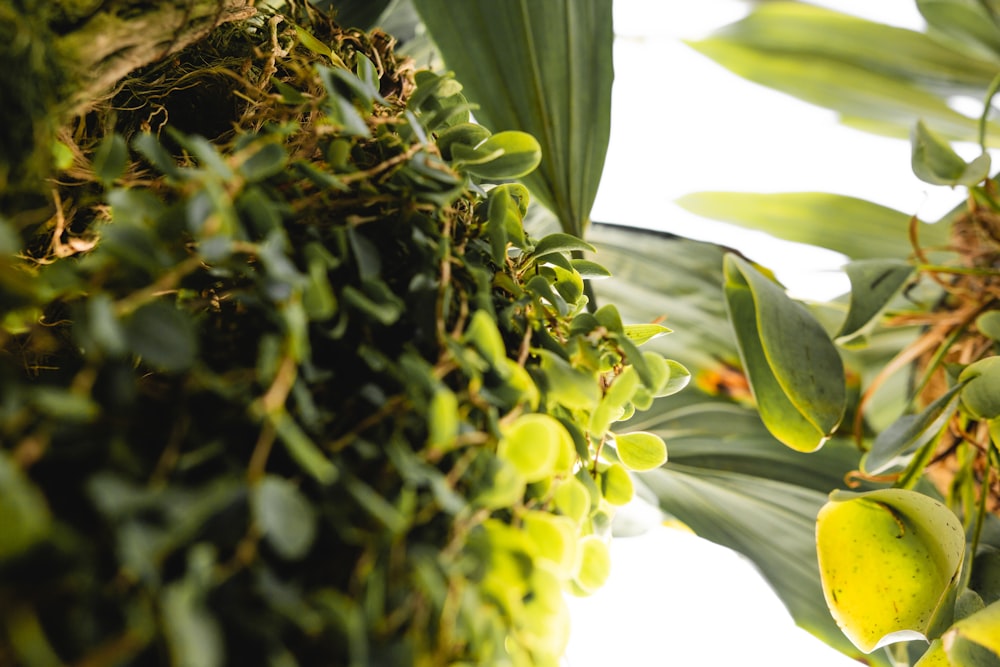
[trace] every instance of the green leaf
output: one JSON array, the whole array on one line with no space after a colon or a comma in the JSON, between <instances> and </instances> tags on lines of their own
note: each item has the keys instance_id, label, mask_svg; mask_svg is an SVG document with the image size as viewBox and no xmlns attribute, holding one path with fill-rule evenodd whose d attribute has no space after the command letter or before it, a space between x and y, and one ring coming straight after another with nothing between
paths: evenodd
<instances>
[{"instance_id":1,"label":"green leaf","mask_svg":"<svg viewBox=\"0 0 1000 667\"><path fill-rule=\"evenodd\" d=\"M239 171L249 183L260 181L280 173L285 169L288 158L287 153L281 145L273 142L265 143L240 165Z\"/></svg>"},{"instance_id":2,"label":"green leaf","mask_svg":"<svg viewBox=\"0 0 1000 667\"><path fill-rule=\"evenodd\" d=\"M767 194L723 192L701 192L683 196L676 202L683 208L698 215L766 232L782 239L818 246L839 252L853 259L907 259L912 249L906 241L911 215L856 198L824 193L789 193ZM921 243L926 246L943 246L949 242L947 225L923 225L919 227Z\"/></svg>"},{"instance_id":3,"label":"green leaf","mask_svg":"<svg viewBox=\"0 0 1000 667\"><path fill-rule=\"evenodd\" d=\"M178 372L190 368L196 360L198 348L195 325L188 315L167 301L159 300L140 307L122 322L129 349L145 363L167 372Z\"/></svg>"},{"instance_id":4,"label":"green leaf","mask_svg":"<svg viewBox=\"0 0 1000 667\"><path fill-rule=\"evenodd\" d=\"M883 311L890 301L902 288L912 276L914 269L912 265L901 260L858 260L847 265L845 269L851 283L851 294L849 311L836 337L838 344L849 344L866 333L874 324L878 315Z\"/></svg>"},{"instance_id":5,"label":"green leaf","mask_svg":"<svg viewBox=\"0 0 1000 667\"><path fill-rule=\"evenodd\" d=\"M978 419L987 419L991 420L1000 417L1000 357L993 356L985 358L975 362L964 369L959 377L959 382L965 384L961 394L962 403L966 410Z\"/></svg>"},{"instance_id":6,"label":"green leaf","mask_svg":"<svg viewBox=\"0 0 1000 667\"><path fill-rule=\"evenodd\" d=\"M942 429L946 427L957 406L962 385L955 385L917 415L904 415L877 436L871 448L863 459L862 468L868 474L877 475L895 466L906 463L912 454L936 438Z\"/></svg>"},{"instance_id":7,"label":"green leaf","mask_svg":"<svg viewBox=\"0 0 1000 667\"><path fill-rule=\"evenodd\" d=\"M283 412L274 418L274 426L281 441L292 458L302 469L317 481L325 485L332 484L340 476L337 468L326 456L322 451L287 413Z\"/></svg>"},{"instance_id":8,"label":"green leaf","mask_svg":"<svg viewBox=\"0 0 1000 667\"><path fill-rule=\"evenodd\" d=\"M4 451L0 451L0 517L3 517L3 530L0 530L0 564L22 554L41 541L50 533L52 520L43 495Z\"/></svg>"},{"instance_id":9,"label":"green leaf","mask_svg":"<svg viewBox=\"0 0 1000 667\"><path fill-rule=\"evenodd\" d=\"M608 503L621 507L631 501L634 495L634 486L627 469L616 462L600 473L600 486L603 497Z\"/></svg>"},{"instance_id":10,"label":"green leaf","mask_svg":"<svg viewBox=\"0 0 1000 667\"><path fill-rule=\"evenodd\" d=\"M580 251L595 252L595 248L590 244L580 238L570 234L564 233L553 233L546 236L539 240L532 252L532 257L541 258L554 253L562 253Z\"/></svg>"},{"instance_id":11,"label":"green leaf","mask_svg":"<svg viewBox=\"0 0 1000 667\"><path fill-rule=\"evenodd\" d=\"M446 0L416 0L415 4L450 69L455 71L470 101L480 105L475 116L491 129L518 129L538 139L543 157L538 169L523 179L537 200L556 214L564 231L580 236L587 226L604 163L610 131L613 37L611 0L549 0L545 2L474 0L457 3Z\"/></svg>"},{"instance_id":12,"label":"green leaf","mask_svg":"<svg viewBox=\"0 0 1000 667\"><path fill-rule=\"evenodd\" d=\"M531 413L517 418L504 432L498 445L497 454L500 458L512 463L527 482L536 482L549 477L554 474L564 439L571 439L565 429L557 420L545 414Z\"/></svg>"},{"instance_id":13,"label":"green leaf","mask_svg":"<svg viewBox=\"0 0 1000 667\"><path fill-rule=\"evenodd\" d=\"M571 260L571 267L583 278L589 280L597 280L612 277L612 274L602 265L589 260L575 258Z\"/></svg>"},{"instance_id":14,"label":"green leaf","mask_svg":"<svg viewBox=\"0 0 1000 667\"><path fill-rule=\"evenodd\" d=\"M980 333L995 341L1000 341L1000 312L993 310L982 313L976 320L976 327Z\"/></svg>"},{"instance_id":15,"label":"green leaf","mask_svg":"<svg viewBox=\"0 0 1000 667\"><path fill-rule=\"evenodd\" d=\"M461 169L481 178L491 180L504 180L524 177L535 169L541 160L541 148L537 140L527 133L518 131L505 131L492 135L473 149L461 143L455 143L450 147L456 169Z\"/></svg>"},{"instance_id":16,"label":"green leaf","mask_svg":"<svg viewBox=\"0 0 1000 667\"><path fill-rule=\"evenodd\" d=\"M431 399L428 409L428 437L427 446L431 449L448 449L452 444L459 433L459 405L455 393L446 387L442 386L435 391Z\"/></svg>"},{"instance_id":17,"label":"green leaf","mask_svg":"<svg viewBox=\"0 0 1000 667\"><path fill-rule=\"evenodd\" d=\"M991 164L990 155L985 152L969 163L959 156L945 140L929 130L922 121L918 121L911 135L911 145L912 149L911 164L915 175L925 182L937 185L963 185L971 187L988 178Z\"/></svg>"},{"instance_id":18,"label":"green leaf","mask_svg":"<svg viewBox=\"0 0 1000 667\"><path fill-rule=\"evenodd\" d=\"M789 299L782 289L745 261L731 254L726 257L726 299L744 365L764 423L776 438L794 449L807 452L819 448L839 424L846 408L846 395L843 364L837 351L822 328L803 306Z\"/></svg>"},{"instance_id":19,"label":"green leaf","mask_svg":"<svg viewBox=\"0 0 1000 667\"><path fill-rule=\"evenodd\" d=\"M630 324L624 326L624 334L636 345L641 345L649 341L672 332L672 330L664 326L657 324Z\"/></svg>"},{"instance_id":20,"label":"green leaf","mask_svg":"<svg viewBox=\"0 0 1000 667\"><path fill-rule=\"evenodd\" d=\"M312 504L301 492L297 486L288 480L274 475L267 475L252 489L251 502L255 521L263 537L274 550L285 560L299 560L307 554L315 539L317 528L317 518Z\"/></svg>"},{"instance_id":21,"label":"green leaf","mask_svg":"<svg viewBox=\"0 0 1000 667\"><path fill-rule=\"evenodd\" d=\"M640 432L623 433L614 435L615 447L619 458L625 466L634 471L647 471L663 465L667 460L667 448L662 438L654 433L640 431Z\"/></svg>"},{"instance_id":22,"label":"green leaf","mask_svg":"<svg viewBox=\"0 0 1000 667\"><path fill-rule=\"evenodd\" d=\"M945 505L923 494L903 489L884 489L861 494L835 492L817 516L816 533L821 579L831 612L846 635L862 652L869 653L884 645L909 639L934 637L950 619L949 605L953 604L956 580L965 549L965 538L961 522Z\"/></svg>"},{"instance_id":23,"label":"green leaf","mask_svg":"<svg viewBox=\"0 0 1000 667\"><path fill-rule=\"evenodd\" d=\"M579 565L574 581L584 594L591 594L602 587L610 574L611 566L610 554L607 545L598 537L591 535L581 539L578 545L580 554Z\"/></svg>"},{"instance_id":24,"label":"green leaf","mask_svg":"<svg viewBox=\"0 0 1000 667\"><path fill-rule=\"evenodd\" d=\"M483 143L491 134L489 130L478 124L466 122L451 126L439 134L437 140L437 145L443 157L447 160L452 160L453 156L451 150L453 146L462 145L471 149Z\"/></svg>"}]
</instances>

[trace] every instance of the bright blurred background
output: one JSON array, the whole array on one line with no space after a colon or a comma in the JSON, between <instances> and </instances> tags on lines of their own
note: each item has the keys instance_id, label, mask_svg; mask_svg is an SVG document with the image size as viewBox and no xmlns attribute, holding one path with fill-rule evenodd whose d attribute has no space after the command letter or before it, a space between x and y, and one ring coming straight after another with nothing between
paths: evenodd
<instances>
[{"instance_id":1,"label":"bright blurred background","mask_svg":"<svg viewBox=\"0 0 1000 667\"><path fill-rule=\"evenodd\" d=\"M794 296L828 298L847 290L847 280L839 271L841 256L693 216L672 202L688 192L718 190L759 192L820 191L856 196L932 220L951 208L961 196L944 188L931 188L911 175L909 143L870 135L838 125L833 113L740 79L683 44L744 16L750 5L732 0L703 0L693 3L652 0L615 0L615 73L611 143L592 219L667 231L736 248L775 271ZM566 667L689 665L710 667L762 663L772 667L845 667L857 664L799 629L748 559L680 530L663 527L639 537L618 538L611 543L613 570L606 587L590 598L571 600L573 629ZM897 26L916 28L923 24L912 0L830 0L814 3Z\"/></svg>"}]
</instances>

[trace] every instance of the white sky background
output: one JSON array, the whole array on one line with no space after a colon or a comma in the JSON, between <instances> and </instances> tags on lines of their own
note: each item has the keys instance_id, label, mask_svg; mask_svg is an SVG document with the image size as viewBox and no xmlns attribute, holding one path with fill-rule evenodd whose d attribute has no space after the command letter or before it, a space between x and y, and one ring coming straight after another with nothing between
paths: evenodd
<instances>
[{"instance_id":1,"label":"white sky background","mask_svg":"<svg viewBox=\"0 0 1000 667\"><path fill-rule=\"evenodd\" d=\"M909 142L877 138L836 124L834 114L740 79L680 42L699 37L746 14L747 4L730 0L615 0L615 72L611 144L592 219L652 228L733 246L775 271L794 295L827 298L847 290L838 255L776 240L765 235L698 218L672 203L689 192L708 190L764 192L823 191L860 197L932 220L952 207L962 195L921 183L911 174ZM570 600L574 625L565 667L692 665L703 667L765 663L770 667L848 667L856 664L798 628L750 562L739 555L684 532L662 528L641 536L612 540L612 573L606 587L590 598ZM828 0L817 4L912 29L923 25L912 0Z\"/></svg>"}]
</instances>

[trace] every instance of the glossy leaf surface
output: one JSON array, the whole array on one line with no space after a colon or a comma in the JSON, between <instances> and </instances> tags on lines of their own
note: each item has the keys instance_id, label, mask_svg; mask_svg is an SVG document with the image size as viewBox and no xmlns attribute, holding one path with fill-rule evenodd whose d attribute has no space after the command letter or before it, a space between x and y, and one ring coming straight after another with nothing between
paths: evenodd
<instances>
[{"instance_id":1,"label":"glossy leaf surface","mask_svg":"<svg viewBox=\"0 0 1000 667\"><path fill-rule=\"evenodd\" d=\"M949 600L965 548L964 533L959 519L940 502L917 492L900 489L885 489L861 494L835 492L817 516L816 535L821 579L830 610L847 637L863 652L869 653L879 647L902 640L934 637L950 619Z\"/></svg>"},{"instance_id":2,"label":"glossy leaf surface","mask_svg":"<svg viewBox=\"0 0 1000 667\"><path fill-rule=\"evenodd\" d=\"M726 300L740 347L740 353L763 421L775 437L787 445L800 451L812 451L820 447L841 421L846 405L843 364L838 353L822 328L801 305L791 300L782 289L742 259L730 254L726 259Z\"/></svg>"}]
</instances>

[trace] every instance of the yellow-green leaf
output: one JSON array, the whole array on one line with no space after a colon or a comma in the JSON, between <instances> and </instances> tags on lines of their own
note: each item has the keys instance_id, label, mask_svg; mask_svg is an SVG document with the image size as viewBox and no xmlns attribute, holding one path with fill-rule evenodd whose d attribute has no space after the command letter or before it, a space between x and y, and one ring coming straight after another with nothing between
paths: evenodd
<instances>
[{"instance_id":1,"label":"yellow-green leaf","mask_svg":"<svg viewBox=\"0 0 1000 667\"><path fill-rule=\"evenodd\" d=\"M865 493L834 492L818 514L816 528L817 550L822 584L828 607L841 629L857 648L866 653L893 642L935 636L950 619L950 606L954 600L956 580L965 549L964 534L960 520L943 504L923 494L903 489L884 489Z\"/></svg>"},{"instance_id":2,"label":"yellow-green leaf","mask_svg":"<svg viewBox=\"0 0 1000 667\"><path fill-rule=\"evenodd\" d=\"M657 324L629 324L624 327L625 334L637 345L641 345L653 339L673 332L672 330L664 326Z\"/></svg>"},{"instance_id":3,"label":"yellow-green leaf","mask_svg":"<svg viewBox=\"0 0 1000 667\"><path fill-rule=\"evenodd\" d=\"M668 457L666 445L661 437L653 433L640 431L630 433L618 434L614 436L617 454L622 463L631 470L644 471L657 468L665 463Z\"/></svg>"},{"instance_id":4,"label":"yellow-green leaf","mask_svg":"<svg viewBox=\"0 0 1000 667\"><path fill-rule=\"evenodd\" d=\"M588 536L579 541L578 547L580 554L579 566L574 580L583 594L591 594L603 586L609 575L611 567L610 554L607 545L599 538L595 536Z\"/></svg>"}]
</instances>

